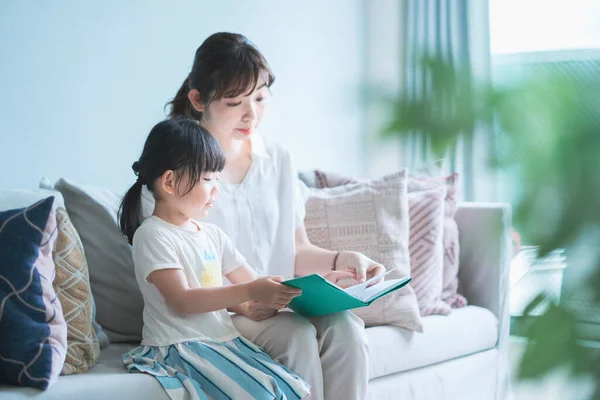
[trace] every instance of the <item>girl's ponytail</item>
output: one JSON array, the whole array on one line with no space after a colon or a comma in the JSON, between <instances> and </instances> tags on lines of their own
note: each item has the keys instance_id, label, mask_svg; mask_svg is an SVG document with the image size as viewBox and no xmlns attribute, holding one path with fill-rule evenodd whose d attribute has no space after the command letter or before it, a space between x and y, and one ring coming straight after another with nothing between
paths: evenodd
<instances>
[{"instance_id":1,"label":"girl's ponytail","mask_svg":"<svg viewBox=\"0 0 600 400\"><path fill-rule=\"evenodd\" d=\"M182 117L193 118L191 119L201 120L202 116L202 113L197 111L192 105L188 97L188 94L190 90L190 80L189 75L185 80L173 99L166 105L171 107L168 114L170 118Z\"/></svg>"},{"instance_id":2,"label":"girl's ponytail","mask_svg":"<svg viewBox=\"0 0 600 400\"><path fill-rule=\"evenodd\" d=\"M121 203L118 214L120 222L120 227L121 231L127 238L129 243L132 244L134 234L141 224L143 220L141 195L143 184L142 179L138 178L137 180L133 185L126 193Z\"/></svg>"}]
</instances>

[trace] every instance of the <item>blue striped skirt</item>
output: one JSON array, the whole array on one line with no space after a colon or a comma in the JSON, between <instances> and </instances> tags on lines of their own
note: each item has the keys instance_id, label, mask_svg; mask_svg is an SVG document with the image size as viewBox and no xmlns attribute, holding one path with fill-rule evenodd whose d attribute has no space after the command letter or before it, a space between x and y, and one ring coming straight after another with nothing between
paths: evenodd
<instances>
[{"instance_id":1,"label":"blue striped skirt","mask_svg":"<svg viewBox=\"0 0 600 400\"><path fill-rule=\"evenodd\" d=\"M274 361L262 349L246 339L241 337L225 342L191 341L165 346L140 346L123 356L123 361L129 372L139 372L151 374L156 377L171 399L175 400L192 399L204 400L239 399L300 399L310 394L310 386L286 367Z\"/></svg>"}]
</instances>

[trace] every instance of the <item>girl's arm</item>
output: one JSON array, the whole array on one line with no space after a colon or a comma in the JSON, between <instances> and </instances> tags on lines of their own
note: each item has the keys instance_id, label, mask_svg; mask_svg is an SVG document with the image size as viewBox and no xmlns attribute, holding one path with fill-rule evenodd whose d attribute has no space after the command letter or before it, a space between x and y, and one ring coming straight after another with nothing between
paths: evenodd
<instances>
[{"instance_id":1,"label":"girl's arm","mask_svg":"<svg viewBox=\"0 0 600 400\"><path fill-rule=\"evenodd\" d=\"M191 314L215 311L232 307L251 300L259 301L277 309L285 308L290 301L302 292L298 289L279 284L282 278L278 277L263 277L249 282L223 287L201 288L190 288L186 277L181 269L165 269L153 271L148 277L148 281L154 284L164 297L168 304L177 312L183 314Z\"/></svg>"},{"instance_id":2,"label":"girl's arm","mask_svg":"<svg viewBox=\"0 0 600 400\"><path fill-rule=\"evenodd\" d=\"M227 279L233 284L242 284L254 280L258 278L258 276L252 268L247 265L242 265L241 267L236 269L230 273L226 275ZM248 316L248 303L247 302L239 304L227 308L228 311L236 313L242 315ZM276 310L268 308L272 310L276 312ZM270 314L274 314L274 312L270 312Z\"/></svg>"},{"instance_id":3,"label":"girl's arm","mask_svg":"<svg viewBox=\"0 0 600 400\"><path fill-rule=\"evenodd\" d=\"M310 243L304 223L296 230L295 237L296 246L295 267L296 274L304 276L309 274L316 273L322 275L335 283L339 279L346 278L349 276L337 275L331 271L352 271L359 282L363 282L366 278L381 274L385 272L385 267L362 254L358 252L348 251L337 252L324 249Z\"/></svg>"}]
</instances>

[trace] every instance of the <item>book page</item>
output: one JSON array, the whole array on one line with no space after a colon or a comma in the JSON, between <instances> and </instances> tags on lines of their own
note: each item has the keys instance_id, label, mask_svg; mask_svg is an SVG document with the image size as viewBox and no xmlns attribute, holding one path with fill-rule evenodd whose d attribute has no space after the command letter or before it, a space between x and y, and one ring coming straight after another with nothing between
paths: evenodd
<instances>
[{"instance_id":1,"label":"book page","mask_svg":"<svg viewBox=\"0 0 600 400\"><path fill-rule=\"evenodd\" d=\"M380 293L384 291L391 286L401 280L397 279L387 281L383 281L376 284L372 286L372 283L378 280L383 278L390 273L396 269L394 268L381 275L375 276L364 282L344 289L345 292L360 299L361 300L366 302L375 297Z\"/></svg>"},{"instance_id":2,"label":"book page","mask_svg":"<svg viewBox=\"0 0 600 400\"><path fill-rule=\"evenodd\" d=\"M358 298L364 302L368 302L372 299L376 297L381 293L386 291L390 287L394 285L403 280L404 279L393 279L391 280L383 281L375 285L371 286L367 288L361 288L352 292L350 292L346 289L348 293Z\"/></svg>"}]
</instances>

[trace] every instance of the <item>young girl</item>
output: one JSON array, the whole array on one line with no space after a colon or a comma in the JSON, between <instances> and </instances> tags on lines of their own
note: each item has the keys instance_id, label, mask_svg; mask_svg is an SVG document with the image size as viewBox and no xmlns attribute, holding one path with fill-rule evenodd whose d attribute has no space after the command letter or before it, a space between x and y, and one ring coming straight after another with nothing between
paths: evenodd
<instances>
[{"instance_id":1,"label":"young girl","mask_svg":"<svg viewBox=\"0 0 600 400\"><path fill-rule=\"evenodd\" d=\"M138 178L123 199L120 212L121 230L132 245L136 277L145 303L143 314L144 325L142 345L124 356L124 362L129 371L140 371L155 375L171 398L228 399L300 399L309 394L309 386L287 368L272 360L263 350L241 336L234 327L226 309L250 301L257 301L279 311L301 292L281 284L282 278L275 276L258 278L222 230L214 225L195 221L206 216L216 199L218 173L224 168L225 158L215 139L195 121L183 118L162 121L151 130L140 158L132 167ZM141 210L141 191L145 184L156 200L153 215L142 221ZM222 287L222 275L243 283Z\"/></svg>"}]
</instances>

